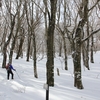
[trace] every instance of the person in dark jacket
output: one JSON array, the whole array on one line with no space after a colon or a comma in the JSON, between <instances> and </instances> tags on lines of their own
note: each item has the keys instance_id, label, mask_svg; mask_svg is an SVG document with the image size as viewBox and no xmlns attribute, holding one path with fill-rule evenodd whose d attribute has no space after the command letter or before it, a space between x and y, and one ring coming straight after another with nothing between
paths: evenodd
<instances>
[{"instance_id":1,"label":"person in dark jacket","mask_svg":"<svg viewBox=\"0 0 100 100\"><path fill-rule=\"evenodd\" d=\"M7 79L9 80L10 73L12 75L11 79L14 79L14 75L12 71L12 70L16 71L17 70L13 68L13 67L9 62L6 66L7 72Z\"/></svg>"}]
</instances>

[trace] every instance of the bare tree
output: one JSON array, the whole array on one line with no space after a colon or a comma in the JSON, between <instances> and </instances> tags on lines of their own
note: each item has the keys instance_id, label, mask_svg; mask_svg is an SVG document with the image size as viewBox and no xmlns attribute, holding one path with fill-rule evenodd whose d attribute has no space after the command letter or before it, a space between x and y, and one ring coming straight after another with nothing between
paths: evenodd
<instances>
[{"instance_id":1,"label":"bare tree","mask_svg":"<svg viewBox=\"0 0 100 100\"><path fill-rule=\"evenodd\" d=\"M31 46L32 46L33 59L34 71L34 77L37 78L38 78L37 71L37 62L36 64L37 60L37 47L36 38L37 34L36 36L36 31L39 27L41 20L42 15L40 10L39 9L41 8L36 7L39 5L38 2L39 4L38 0L36 1L32 0L30 1L25 1L25 6L26 16L28 28L28 41L29 39L28 46L28 51L27 49L28 53L27 56L29 57L31 47L30 49ZM35 8L36 12L34 14L34 10ZM27 60L28 62L28 57ZM32 45L30 45L31 43Z\"/></svg>"},{"instance_id":2,"label":"bare tree","mask_svg":"<svg viewBox=\"0 0 100 100\"><path fill-rule=\"evenodd\" d=\"M84 26L87 21L88 16L88 12L89 12L91 8L92 10L99 1L98 1L93 5L94 6L89 9L88 8L88 0L82 0L82 2L79 9L79 14L81 19L78 24L75 34L75 49L73 58L74 66L74 77L75 75L74 80L74 86L78 88L79 89L83 89L82 81L81 72L81 44L87 40L88 40L90 36L91 36L95 33L100 30L99 28L98 30L94 32L85 39L82 41L82 37L83 29Z\"/></svg>"},{"instance_id":3,"label":"bare tree","mask_svg":"<svg viewBox=\"0 0 100 100\"><path fill-rule=\"evenodd\" d=\"M23 9L21 9L22 2L20 1L18 5L18 1L15 3L17 4L16 8L18 13L17 12L16 25L15 30L16 28L15 34L13 34L11 47L10 50L9 59L9 63L12 63L13 52L14 50L17 39L18 33L20 31L21 27L22 19L24 14ZM22 10L22 12L19 11ZM22 13L22 14L21 15L21 13Z\"/></svg>"},{"instance_id":4,"label":"bare tree","mask_svg":"<svg viewBox=\"0 0 100 100\"><path fill-rule=\"evenodd\" d=\"M17 49L16 52L17 52L16 59L18 59L18 58L23 56L23 46L25 38L25 30L22 26L19 33L21 34L19 34L19 38L18 37L17 42L19 40L19 42L16 49Z\"/></svg>"},{"instance_id":5,"label":"bare tree","mask_svg":"<svg viewBox=\"0 0 100 100\"><path fill-rule=\"evenodd\" d=\"M61 53L61 47L63 42L63 49L64 49L64 61L65 61L65 70L68 70L68 67L67 67L67 38L66 38L66 29L68 25L68 23L67 23L70 20L68 19L69 16L68 16L68 12L70 11L68 10L69 9L67 5L67 1L66 0L63 1L63 14L64 16L63 16L63 22L62 25L63 27L62 28L59 22L60 21L60 18L61 16L60 16L61 14L60 14L61 11L60 11L61 9L60 8L61 7L61 1L59 0L59 4L58 5L59 5L59 8L58 8L58 14L57 15L58 15L58 22L57 22L57 25L56 25L57 27L56 27L59 33L61 34L61 37L62 37L62 43L60 43L60 49L59 49ZM67 10L66 10L67 9Z\"/></svg>"},{"instance_id":6,"label":"bare tree","mask_svg":"<svg viewBox=\"0 0 100 100\"><path fill-rule=\"evenodd\" d=\"M17 9L15 13L13 13L11 9L12 7L12 1L8 1L6 2L5 2L7 9L5 9L9 11L7 13L9 14L10 20L10 26L9 24L10 28L10 33L9 33L7 41L4 43L3 52L3 59L2 68L5 68L6 64L7 56L6 51L7 53L7 47L9 44L12 37L15 24L15 19L18 12Z\"/></svg>"},{"instance_id":7,"label":"bare tree","mask_svg":"<svg viewBox=\"0 0 100 100\"><path fill-rule=\"evenodd\" d=\"M50 4L46 2L48 1L44 0L43 0L45 7L46 11L45 9L46 13L48 13L48 28L46 32L47 32L47 60L46 64L47 70L47 84L50 86L54 86L54 37L55 23L56 19L55 21L56 17L56 10L57 0L50 0ZM47 3L48 4L50 5L50 11L49 11ZM45 21L47 21L46 19ZM47 24L46 22L45 24Z\"/></svg>"}]
</instances>

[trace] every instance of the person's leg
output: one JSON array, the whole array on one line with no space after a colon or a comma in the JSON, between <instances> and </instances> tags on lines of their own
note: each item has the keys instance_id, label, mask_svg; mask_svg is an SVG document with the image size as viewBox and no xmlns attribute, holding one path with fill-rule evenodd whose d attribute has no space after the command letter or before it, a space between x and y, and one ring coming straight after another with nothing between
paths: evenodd
<instances>
[{"instance_id":1,"label":"person's leg","mask_svg":"<svg viewBox=\"0 0 100 100\"><path fill-rule=\"evenodd\" d=\"M11 70L12 80L14 76L14 75L12 71Z\"/></svg>"},{"instance_id":2,"label":"person's leg","mask_svg":"<svg viewBox=\"0 0 100 100\"><path fill-rule=\"evenodd\" d=\"M9 71L7 71L7 78L9 81L9 75L10 75Z\"/></svg>"}]
</instances>

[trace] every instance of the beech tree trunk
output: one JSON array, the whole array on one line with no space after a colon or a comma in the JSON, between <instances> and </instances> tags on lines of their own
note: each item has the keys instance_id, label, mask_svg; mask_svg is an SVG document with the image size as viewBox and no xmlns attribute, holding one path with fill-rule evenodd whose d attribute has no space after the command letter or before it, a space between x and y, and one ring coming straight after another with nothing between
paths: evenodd
<instances>
[{"instance_id":1,"label":"beech tree trunk","mask_svg":"<svg viewBox=\"0 0 100 100\"><path fill-rule=\"evenodd\" d=\"M37 69L37 60L36 53L37 55L36 48L36 36L34 31L33 34L33 58L34 62L33 60L34 70L34 77L37 78L38 78Z\"/></svg>"},{"instance_id":2,"label":"beech tree trunk","mask_svg":"<svg viewBox=\"0 0 100 100\"><path fill-rule=\"evenodd\" d=\"M90 62L93 63L94 63L93 53L93 49L94 43L93 44L94 40L92 35L91 40L91 49L90 58Z\"/></svg>"},{"instance_id":3,"label":"beech tree trunk","mask_svg":"<svg viewBox=\"0 0 100 100\"><path fill-rule=\"evenodd\" d=\"M79 15L81 19L78 24L77 29L76 27L75 40L75 50L73 56L74 70L74 86L78 88L79 89L83 89L82 81L81 70L81 49L82 43L81 45L82 41L83 27L84 27L86 20L87 22L88 14L88 0L82 0L82 2L80 6L79 13Z\"/></svg>"},{"instance_id":4,"label":"beech tree trunk","mask_svg":"<svg viewBox=\"0 0 100 100\"><path fill-rule=\"evenodd\" d=\"M65 70L68 70L68 67L67 67L67 48L66 48L66 39L65 39L65 35L63 36L63 41L65 41L63 42L64 44L63 44L64 45L64 56L66 56L64 57L64 61L65 61ZM64 33L65 34L65 33Z\"/></svg>"},{"instance_id":5,"label":"beech tree trunk","mask_svg":"<svg viewBox=\"0 0 100 100\"><path fill-rule=\"evenodd\" d=\"M19 59L17 58L22 57L23 53L22 49L25 37L24 34L24 29L21 30L23 30L21 34L20 42L18 46L18 51L17 52L16 59Z\"/></svg>"},{"instance_id":6,"label":"beech tree trunk","mask_svg":"<svg viewBox=\"0 0 100 100\"><path fill-rule=\"evenodd\" d=\"M47 61L46 65L47 69L47 84L50 86L54 86L54 36L55 22L56 16L55 18L56 12L56 10L57 0L50 0L51 8L51 16L49 12L49 23L47 35Z\"/></svg>"},{"instance_id":7,"label":"beech tree trunk","mask_svg":"<svg viewBox=\"0 0 100 100\"><path fill-rule=\"evenodd\" d=\"M81 74L81 30L83 29L80 28L81 22L80 22L78 27L76 31L75 38L75 49L73 61L74 61L74 86L78 88L79 89L83 89L82 81Z\"/></svg>"},{"instance_id":8,"label":"beech tree trunk","mask_svg":"<svg viewBox=\"0 0 100 100\"><path fill-rule=\"evenodd\" d=\"M17 31L14 37L13 38L13 39L10 51L9 58L9 63L13 64L12 63L13 51L15 47L15 44L17 39L17 35L18 31ZM17 28L17 30L18 30L18 29Z\"/></svg>"},{"instance_id":9,"label":"beech tree trunk","mask_svg":"<svg viewBox=\"0 0 100 100\"><path fill-rule=\"evenodd\" d=\"M28 37L27 42L28 40L27 47L27 55L26 53L27 57L26 61L29 61L30 55L31 42L32 41L30 33L29 32Z\"/></svg>"}]
</instances>

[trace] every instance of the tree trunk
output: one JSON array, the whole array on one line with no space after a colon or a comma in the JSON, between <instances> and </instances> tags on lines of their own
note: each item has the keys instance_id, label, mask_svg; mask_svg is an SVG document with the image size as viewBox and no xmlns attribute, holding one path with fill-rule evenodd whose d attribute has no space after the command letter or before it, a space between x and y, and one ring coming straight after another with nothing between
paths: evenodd
<instances>
[{"instance_id":1,"label":"tree trunk","mask_svg":"<svg viewBox=\"0 0 100 100\"><path fill-rule=\"evenodd\" d=\"M19 46L18 47L17 56L16 54L16 59L17 59L23 55L22 50L23 45L24 41L24 37L25 36L21 37Z\"/></svg>"},{"instance_id":2,"label":"tree trunk","mask_svg":"<svg viewBox=\"0 0 100 100\"><path fill-rule=\"evenodd\" d=\"M94 40L92 35L91 40L91 50L90 59L91 57L90 62L93 63L94 63L93 53L93 49L94 43L93 45Z\"/></svg>"},{"instance_id":3,"label":"tree trunk","mask_svg":"<svg viewBox=\"0 0 100 100\"><path fill-rule=\"evenodd\" d=\"M83 89L82 81L81 72L81 49L82 43L81 45L82 41L82 38L83 28L85 24L86 20L87 22L88 14L88 0L82 0L82 3L79 10L79 14L81 19L78 24L75 35L75 51L73 56L75 57L73 58L74 64L74 86L78 88L79 89Z\"/></svg>"},{"instance_id":4,"label":"tree trunk","mask_svg":"<svg viewBox=\"0 0 100 100\"><path fill-rule=\"evenodd\" d=\"M87 43L86 50L86 61L85 65L88 70L90 70L89 65L89 39L85 42L87 42L86 45ZM87 38L89 35L89 22L87 17Z\"/></svg>"},{"instance_id":5,"label":"tree trunk","mask_svg":"<svg viewBox=\"0 0 100 100\"><path fill-rule=\"evenodd\" d=\"M7 49L7 47L9 44L12 36L15 23L15 17L17 16L13 16L13 19L11 21L11 30L9 31L11 31L8 37L8 39L5 43L3 49L3 59L2 68L5 68L6 66L7 54L6 55Z\"/></svg>"},{"instance_id":6,"label":"tree trunk","mask_svg":"<svg viewBox=\"0 0 100 100\"><path fill-rule=\"evenodd\" d=\"M82 45L82 54L83 60L83 64L85 67L86 59L86 44L84 42Z\"/></svg>"},{"instance_id":7,"label":"tree trunk","mask_svg":"<svg viewBox=\"0 0 100 100\"><path fill-rule=\"evenodd\" d=\"M1 51L3 54L3 49L5 41L6 41L7 31L7 25L5 25L4 29L4 33L3 34L1 47Z\"/></svg>"},{"instance_id":8,"label":"tree trunk","mask_svg":"<svg viewBox=\"0 0 100 100\"><path fill-rule=\"evenodd\" d=\"M27 57L26 61L29 61L30 56L30 52L31 40L31 35L29 33L28 37L28 41L27 48Z\"/></svg>"},{"instance_id":9,"label":"tree trunk","mask_svg":"<svg viewBox=\"0 0 100 100\"><path fill-rule=\"evenodd\" d=\"M62 41L60 40L60 36L59 39L59 57L63 56L62 55Z\"/></svg>"},{"instance_id":10,"label":"tree trunk","mask_svg":"<svg viewBox=\"0 0 100 100\"><path fill-rule=\"evenodd\" d=\"M15 47L15 44L17 39L18 29L17 30L17 31L15 35L15 37L13 37L13 39L10 51L9 58L9 63L12 63L13 51Z\"/></svg>"},{"instance_id":11,"label":"tree trunk","mask_svg":"<svg viewBox=\"0 0 100 100\"><path fill-rule=\"evenodd\" d=\"M8 47L4 45L5 47L3 49L3 59L2 68L5 68L6 66L7 54L6 55L7 48Z\"/></svg>"},{"instance_id":12,"label":"tree trunk","mask_svg":"<svg viewBox=\"0 0 100 100\"><path fill-rule=\"evenodd\" d=\"M74 57L73 62L74 60L74 76L75 74L74 79L74 86L78 88L79 89L83 89L82 81L81 76L81 32L80 25L79 25L76 31L75 40L76 44L75 42L75 48Z\"/></svg>"},{"instance_id":13,"label":"tree trunk","mask_svg":"<svg viewBox=\"0 0 100 100\"><path fill-rule=\"evenodd\" d=\"M36 53L37 55L36 48L36 39L35 32L33 32L33 58L34 62L33 60L34 65L33 63L34 67L34 77L37 78L38 78L37 71L37 62L36 64L37 60Z\"/></svg>"},{"instance_id":14,"label":"tree trunk","mask_svg":"<svg viewBox=\"0 0 100 100\"><path fill-rule=\"evenodd\" d=\"M88 55L87 51L88 53L87 43L83 43L82 45L82 49L83 61L84 66L89 70L89 63L88 65L89 61L88 63L89 58Z\"/></svg>"},{"instance_id":15,"label":"tree trunk","mask_svg":"<svg viewBox=\"0 0 100 100\"><path fill-rule=\"evenodd\" d=\"M62 33L63 37L63 41L64 45L63 43L64 47L64 52L65 58L64 56L65 64L65 70L68 70L67 63L67 51L66 44L65 31L67 25L65 24L67 24L66 21L67 20L66 17L66 4L67 4L66 0L64 0L64 32Z\"/></svg>"},{"instance_id":16,"label":"tree trunk","mask_svg":"<svg viewBox=\"0 0 100 100\"><path fill-rule=\"evenodd\" d=\"M66 48L66 40L65 40L65 35L63 36L63 41L65 41L63 42L64 44L63 44L64 45L64 56L66 56L64 57L64 61L65 61L65 70L68 70L68 67L67 67L67 48ZM64 33L65 34L65 33Z\"/></svg>"},{"instance_id":17,"label":"tree trunk","mask_svg":"<svg viewBox=\"0 0 100 100\"><path fill-rule=\"evenodd\" d=\"M55 18L56 12L56 8L57 0L50 0L51 4L50 2L51 6L51 17L49 12L49 23L47 35L47 61L46 65L47 69L47 84L50 86L54 86L54 36L55 22L56 16Z\"/></svg>"}]
</instances>

